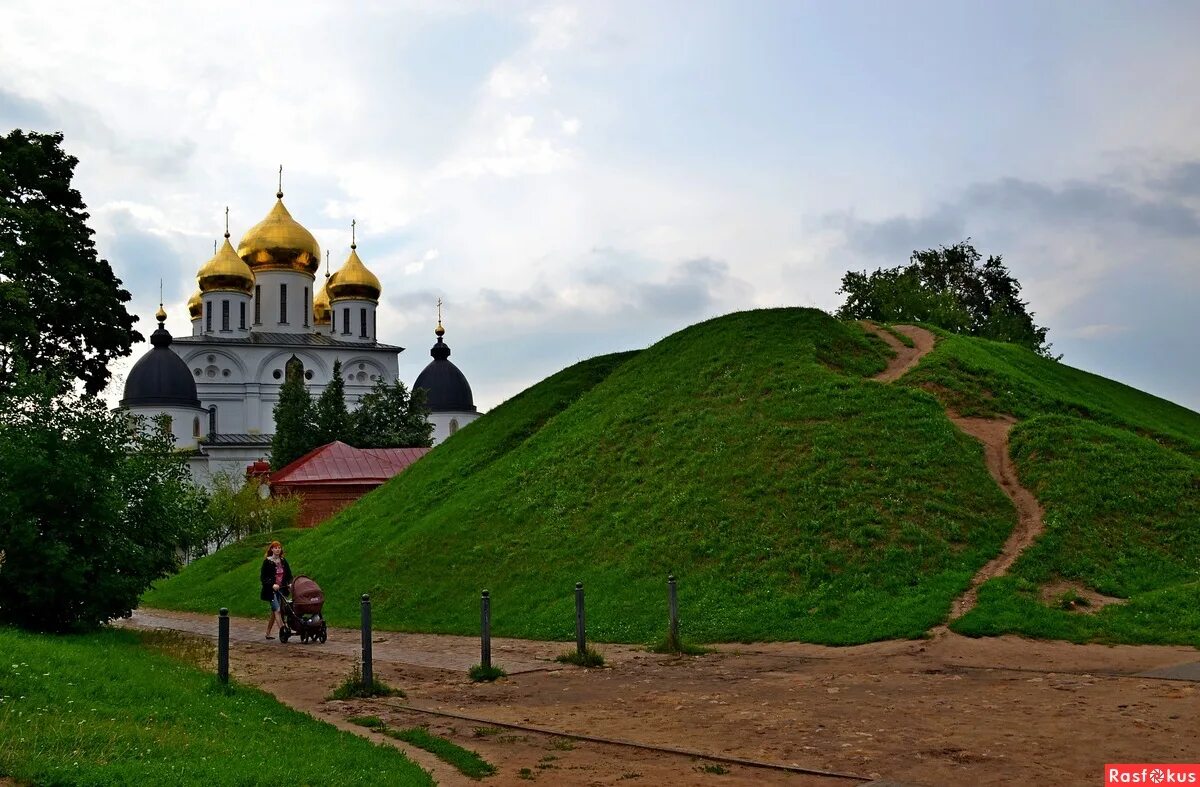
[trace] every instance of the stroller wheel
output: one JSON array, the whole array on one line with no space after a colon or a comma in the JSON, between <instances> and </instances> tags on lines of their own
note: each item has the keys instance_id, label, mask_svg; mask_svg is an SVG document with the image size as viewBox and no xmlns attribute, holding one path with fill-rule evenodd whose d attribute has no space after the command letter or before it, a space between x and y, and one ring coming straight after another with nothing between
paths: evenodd
<instances>
[{"instance_id":1,"label":"stroller wheel","mask_svg":"<svg viewBox=\"0 0 1200 787\"><path fill-rule=\"evenodd\" d=\"M317 637L323 645L327 640L327 627L323 624L321 629Z\"/></svg>"},{"instance_id":2,"label":"stroller wheel","mask_svg":"<svg viewBox=\"0 0 1200 787\"><path fill-rule=\"evenodd\" d=\"M290 637L292 633L288 628L284 628L279 631L279 639L281 643L286 643Z\"/></svg>"}]
</instances>

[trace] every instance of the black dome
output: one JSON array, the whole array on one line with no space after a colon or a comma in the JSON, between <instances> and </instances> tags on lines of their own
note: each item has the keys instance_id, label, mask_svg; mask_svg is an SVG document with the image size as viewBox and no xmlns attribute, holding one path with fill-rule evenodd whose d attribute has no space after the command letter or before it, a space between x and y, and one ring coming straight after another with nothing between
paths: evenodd
<instances>
[{"instance_id":1,"label":"black dome","mask_svg":"<svg viewBox=\"0 0 1200 787\"><path fill-rule=\"evenodd\" d=\"M171 336L160 321L159 327L151 336L152 349L143 356L132 368L125 383L124 396L120 403L123 407L152 405L200 408L195 381L183 360L170 349Z\"/></svg>"},{"instance_id":2,"label":"black dome","mask_svg":"<svg viewBox=\"0 0 1200 787\"><path fill-rule=\"evenodd\" d=\"M475 412L471 387L461 371L449 359L450 349L439 336L431 351L434 360L429 363L416 379L412 389L425 389L428 408L433 412L455 411L464 412Z\"/></svg>"}]
</instances>

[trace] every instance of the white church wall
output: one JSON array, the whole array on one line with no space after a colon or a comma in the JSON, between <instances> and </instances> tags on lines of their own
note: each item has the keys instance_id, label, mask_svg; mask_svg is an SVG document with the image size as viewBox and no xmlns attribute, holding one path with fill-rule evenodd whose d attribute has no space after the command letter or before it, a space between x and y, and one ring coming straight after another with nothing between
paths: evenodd
<instances>
[{"instance_id":1,"label":"white church wall","mask_svg":"<svg viewBox=\"0 0 1200 787\"><path fill-rule=\"evenodd\" d=\"M314 279L312 275L296 271L260 271L256 272L256 292L259 299L257 307L251 304L253 330L263 332L292 333L312 333L312 301L314 294ZM286 322L281 322L281 284L287 284L287 295ZM254 313L261 322L253 322Z\"/></svg>"},{"instance_id":2,"label":"white church wall","mask_svg":"<svg viewBox=\"0 0 1200 787\"><path fill-rule=\"evenodd\" d=\"M226 446L210 446L204 448L205 456L192 458L189 462L189 469L195 482L201 486L211 489L213 485L213 477L225 474L236 481L245 481L247 467L256 461L266 459L270 455L269 446L234 447Z\"/></svg>"},{"instance_id":3,"label":"white church wall","mask_svg":"<svg viewBox=\"0 0 1200 787\"><path fill-rule=\"evenodd\" d=\"M370 343L375 341L376 319L376 304L372 301L361 299L339 299L332 302L332 324L334 329L332 336L340 341ZM365 334L363 330L363 314L366 318Z\"/></svg>"},{"instance_id":4,"label":"white church wall","mask_svg":"<svg viewBox=\"0 0 1200 787\"><path fill-rule=\"evenodd\" d=\"M433 439L433 445L438 445L462 428L479 417L481 413L462 411L445 411L441 412L431 413L428 420L434 424Z\"/></svg>"},{"instance_id":5,"label":"white church wall","mask_svg":"<svg viewBox=\"0 0 1200 787\"><path fill-rule=\"evenodd\" d=\"M363 347L282 346L244 343L234 344L198 344L175 342L170 347L186 362L196 381L198 395L204 408L215 405L217 409L217 432L223 434L272 434L274 430L274 410L284 378L286 362L294 355L300 359L306 369L306 384L314 397L319 396L329 382L335 359L341 358L346 376L345 386L347 407L356 407L361 396L370 391L379 376L391 383L398 378L399 365L396 351ZM205 419L202 431L207 434L209 425Z\"/></svg>"},{"instance_id":6,"label":"white church wall","mask_svg":"<svg viewBox=\"0 0 1200 787\"><path fill-rule=\"evenodd\" d=\"M196 419L200 419L200 436L204 434L206 421L203 412L192 408L147 405L126 408L131 415L141 417L143 430L149 431L156 428L155 420L161 413L170 417L170 429L176 450L188 450L197 448L198 438L195 432Z\"/></svg>"}]
</instances>

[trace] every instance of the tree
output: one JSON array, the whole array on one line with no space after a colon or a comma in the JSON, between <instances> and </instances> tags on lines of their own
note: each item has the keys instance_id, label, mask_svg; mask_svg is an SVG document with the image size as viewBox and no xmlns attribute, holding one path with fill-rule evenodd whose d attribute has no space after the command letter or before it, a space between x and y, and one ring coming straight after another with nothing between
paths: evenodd
<instances>
[{"instance_id":1,"label":"tree","mask_svg":"<svg viewBox=\"0 0 1200 787\"><path fill-rule=\"evenodd\" d=\"M888 269L879 269L871 273L849 271L844 275L839 293L847 296L837 313L842 319L866 319L884 322L927 322L951 331L1025 346L1044 356L1051 357L1046 328L1035 325L1027 302L1020 300L1020 284L1007 270L1000 256L990 256L981 264L982 257L968 239L952 246L913 252L907 265Z\"/></svg>"},{"instance_id":2,"label":"tree","mask_svg":"<svg viewBox=\"0 0 1200 787\"><path fill-rule=\"evenodd\" d=\"M349 443L353 441L351 417L345 404L345 389L340 360L335 359L332 374L332 379L318 398L315 406L316 436L316 445L322 445L338 440Z\"/></svg>"},{"instance_id":3,"label":"tree","mask_svg":"<svg viewBox=\"0 0 1200 787\"><path fill-rule=\"evenodd\" d=\"M36 372L58 369L51 376L69 388L73 379L81 380L86 393L98 394L109 380L108 362L130 354L132 345L143 337L132 327L136 320L124 307L131 298L105 259L98 259L83 199L70 185L77 159L61 150L62 134L25 133L16 129L0 139L0 388L11 387L21 370Z\"/></svg>"},{"instance_id":4,"label":"tree","mask_svg":"<svg viewBox=\"0 0 1200 787\"><path fill-rule=\"evenodd\" d=\"M262 481L256 478L244 479L232 473L222 472L212 476L209 489L205 493L204 517L197 530L197 538L188 555L197 557L254 534L296 527L300 511L300 500L298 496L277 497L264 495Z\"/></svg>"},{"instance_id":5,"label":"tree","mask_svg":"<svg viewBox=\"0 0 1200 787\"><path fill-rule=\"evenodd\" d=\"M273 470L278 470L320 445L317 439L315 414L312 399L304 383L303 364L295 355L285 364L285 381L280 390L280 398L274 409L275 431L272 441L271 464Z\"/></svg>"},{"instance_id":6,"label":"tree","mask_svg":"<svg viewBox=\"0 0 1200 787\"><path fill-rule=\"evenodd\" d=\"M63 382L41 375L18 374L0 395L0 501L0 621L29 628L58 631L91 627L129 612L152 581L178 569L180 550L194 540L193 528L203 519L203 497L191 482L183 457L173 452L173 440L162 422L149 429L120 412L110 412L100 399L63 391Z\"/></svg>"},{"instance_id":7,"label":"tree","mask_svg":"<svg viewBox=\"0 0 1200 787\"><path fill-rule=\"evenodd\" d=\"M433 426L427 419L429 412L425 402L425 392L421 388L410 393L404 383L398 380L390 385L380 378L369 393L363 396L353 416L354 446L361 448L425 447L432 445Z\"/></svg>"}]
</instances>

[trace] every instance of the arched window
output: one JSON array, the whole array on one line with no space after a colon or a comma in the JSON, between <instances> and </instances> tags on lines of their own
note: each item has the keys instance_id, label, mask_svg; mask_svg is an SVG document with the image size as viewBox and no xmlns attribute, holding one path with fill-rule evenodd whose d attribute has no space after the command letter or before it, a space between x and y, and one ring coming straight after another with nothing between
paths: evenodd
<instances>
[{"instance_id":1,"label":"arched window","mask_svg":"<svg viewBox=\"0 0 1200 787\"><path fill-rule=\"evenodd\" d=\"M288 380L303 378L305 369L302 361L297 356L292 355L285 365L285 375Z\"/></svg>"},{"instance_id":2,"label":"arched window","mask_svg":"<svg viewBox=\"0 0 1200 787\"><path fill-rule=\"evenodd\" d=\"M449 424L449 434L453 435L459 428L459 424L457 420L452 418Z\"/></svg>"},{"instance_id":3,"label":"arched window","mask_svg":"<svg viewBox=\"0 0 1200 787\"><path fill-rule=\"evenodd\" d=\"M160 423L161 429L163 434L169 436L172 434L173 420L171 416L163 413Z\"/></svg>"},{"instance_id":4,"label":"arched window","mask_svg":"<svg viewBox=\"0 0 1200 787\"><path fill-rule=\"evenodd\" d=\"M199 438L201 435L201 425L199 417L195 417L193 421L193 437Z\"/></svg>"}]
</instances>

